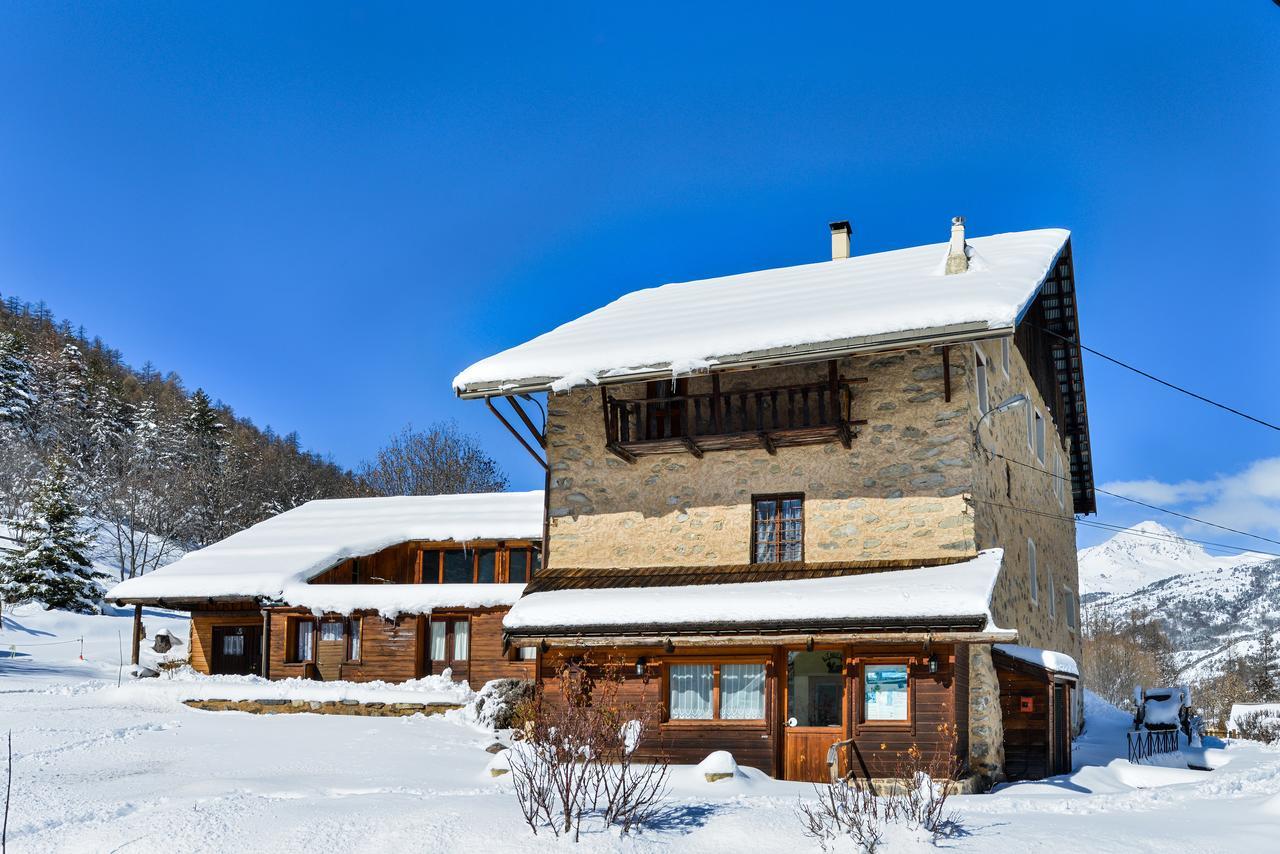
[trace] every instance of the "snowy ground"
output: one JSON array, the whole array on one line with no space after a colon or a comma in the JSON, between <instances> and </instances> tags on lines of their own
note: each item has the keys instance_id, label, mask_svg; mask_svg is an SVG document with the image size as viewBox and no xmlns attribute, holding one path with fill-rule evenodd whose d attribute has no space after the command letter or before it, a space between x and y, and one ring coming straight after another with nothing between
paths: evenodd
<instances>
[{"instance_id":1,"label":"snowy ground","mask_svg":"<svg viewBox=\"0 0 1280 854\"><path fill-rule=\"evenodd\" d=\"M531 835L521 821L507 782L485 774L491 738L457 716L386 719L308 715L266 716L192 710L178 702L184 680L150 680L116 689L120 637L128 644L129 614L85 618L23 607L5 617L0 639L0 730L13 729L14 785L8 832L10 852L300 850L545 851L572 849L573 845ZM1125 716L1092 702L1089 733L1077 743L1077 770L1069 776L1040 783L1008 786L993 794L953 799L964 823L963 835L939 843L942 850L1185 852L1273 851L1280 826L1280 752L1244 742L1206 751L1197 759L1218 768L1213 772L1130 765L1122 759ZM593 833L574 851L701 852L816 850L800 833L793 806L813 791L806 785L775 782L756 773L710 785L686 767L677 771L668 813L661 826L631 841ZM147 611L149 633L166 627L185 640L185 619ZM890 843L888 852L918 849Z\"/></svg>"}]
</instances>

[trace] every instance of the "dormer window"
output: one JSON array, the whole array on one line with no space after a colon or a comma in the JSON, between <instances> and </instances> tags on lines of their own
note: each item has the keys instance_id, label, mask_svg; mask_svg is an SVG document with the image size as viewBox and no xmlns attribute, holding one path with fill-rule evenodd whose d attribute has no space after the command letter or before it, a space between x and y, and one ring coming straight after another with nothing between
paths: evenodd
<instances>
[{"instance_id":1,"label":"dormer window","mask_svg":"<svg viewBox=\"0 0 1280 854\"><path fill-rule=\"evenodd\" d=\"M803 496L799 495L759 496L753 500L753 563L771 563L803 560Z\"/></svg>"}]
</instances>

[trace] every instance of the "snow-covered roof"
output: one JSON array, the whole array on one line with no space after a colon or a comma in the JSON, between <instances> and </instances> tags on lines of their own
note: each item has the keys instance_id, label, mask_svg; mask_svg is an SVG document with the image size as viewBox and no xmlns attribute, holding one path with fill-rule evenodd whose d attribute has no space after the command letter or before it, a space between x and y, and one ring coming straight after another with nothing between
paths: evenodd
<instances>
[{"instance_id":1,"label":"snow-covered roof","mask_svg":"<svg viewBox=\"0 0 1280 854\"><path fill-rule=\"evenodd\" d=\"M1013 658L1045 668L1053 672L1079 677L1079 671L1077 663L1071 656L1055 651L1012 644L994 644L995 649Z\"/></svg>"},{"instance_id":2,"label":"snow-covered roof","mask_svg":"<svg viewBox=\"0 0 1280 854\"><path fill-rule=\"evenodd\" d=\"M941 566L868 573L825 578L670 587L577 589L533 593L520 599L504 618L504 629L519 634L555 633L559 630L607 629L620 627L656 629L741 624L821 623L917 620L975 620L985 623L985 630L997 631L990 619L991 594L1002 563L1002 549L992 549L966 561Z\"/></svg>"},{"instance_id":3,"label":"snow-covered roof","mask_svg":"<svg viewBox=\"0 0 1280 854\"><path fill-rule=\"evenodd\" d=\"M477 597L490 597L480 604L509 604L518 596L522 585L307 585L308 580L350 558L369 555L406 541L455 541L541 538L543 511L543 492L524 492L344 499L312 501L266 520L148 574L119 583L107 593L108 600L173 600L230 597L260 597L306 607L329 607L343 611L365 606L396 612L414 612L414 603L461 606ZM467 602L440 599L447 595Z\"/></svg>"},{"instance_id":4,"label":"snow-covered roof","mask_svg":"<svg viewBox=\"0 0 1280 854\"><path fill-rule=\"evenodd\" d=\"M454 378L455 389L468 396L519 391L555 390L660 371L679 373L740 360L753 361L785 351L787 358L802 359L843 347L884 346L947 335L1009 331L1036 294L1070 236L1065 229L1043 229L969 239L970 267L964 274L944 275L948 244L941 243L829 261L673 284L629 293L607 305L529 341L473 364Z\"/></svg>"}]
</instances>

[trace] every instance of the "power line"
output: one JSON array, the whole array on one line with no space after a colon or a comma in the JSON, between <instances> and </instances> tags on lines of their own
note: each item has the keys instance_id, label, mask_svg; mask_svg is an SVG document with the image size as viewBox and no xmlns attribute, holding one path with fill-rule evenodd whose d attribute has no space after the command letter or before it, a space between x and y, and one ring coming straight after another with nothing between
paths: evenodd
<instances>
[{"instance_id":1,"label":"power line","mask_svg":"<svg viewBox=\"0 0 1280 854\"><path fill-rule=\"evenodd\" d=\"M1041 331L1108 361L1167 387L1273 430L1280 432L1280 425L1256 417L1197 393L1171 382L1167 381L1116 358L1089 347L1077 340L1040 326L1035 326Z\"/></svg>"},{"instance_id":2,"label":"power line","mask_svg":"<svg viewBox=\"0 0 1280 854\"><path fill-rule=\"evenodd\" d=\"M1237 551L1244 551L1240 547L1226 544L1216 543L1176 535L1170 536L1134 531L1122 525L1091 520L1081 520L1071 516L1045 511L1040 511L986 500L974 497L974 501L991 506L1039 516L1110 531L1123 535L1147 538L1162 542L1177 543L1182 541L1194 543L1207 547ZM1269 557L1280 558L1280 553L1251 550L1251 553Z\"/></svg>"},{"instance_id":3,"label":"power line","mask_svg":"<svg viewBox=\"0 0 1280 854\"><path fill-rule=\"evenodd\" d=\"M1195 522L1236 534L1253 538L1276 545L1280 545L1280 541L1272 538L1233 528L1135 499L1094 486L1095 492ZM1014 464L1039 472L1049 477L1070 482L1069 476L1058 474L1028 463L1008 457L998 452L984 447L987 452L993 456Z\"/></svg>"}]
</instances>

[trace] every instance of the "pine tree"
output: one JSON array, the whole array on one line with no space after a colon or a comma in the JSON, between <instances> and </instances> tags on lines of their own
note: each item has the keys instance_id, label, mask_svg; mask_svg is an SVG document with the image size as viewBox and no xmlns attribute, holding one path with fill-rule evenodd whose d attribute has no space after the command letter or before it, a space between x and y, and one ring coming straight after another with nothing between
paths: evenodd
<instances>
[{"instance_id":1,"label":"pine tree","mask_svg":"<svg viewBox=\"0 0 1280 854\"><path fill-rule=\"evenodd\" d=\"M89 613L98 611L101 595L97 582L107 576L95 570L86 554L90 541L81 528L81 511L71 499L71 482L65 461L56 458L39 484L28 517L18 526L18 546L0 558L0 595L8 602L41 601L47 608Z\"/></svg>"},{"instance_id":2,"label":"pine tree","mask_svg":"<svg viewBox=\"0 0 1280 854\"><path fill-rule=\"evenodd\" d=\"M0 332L0 421L20 429L27 427L36 398L34 375L24 347L19 339L13 334Z\"/></svg>"},{"instance_id":3,"label":"pine tree","mask_svg":"<svg viewBox=\"0 0 1280 854\"><path fill-rule=\"evenodd\" d=\"M1250 674L1248 685L1249 699L1254 702L1274 702L1277 698L1277 685L1275 660L1276 652L1273 636L1269 630L1264 629L1260 639L1258 649L1250 658L1249 664Z\"/></svg>"}]
</instances>

